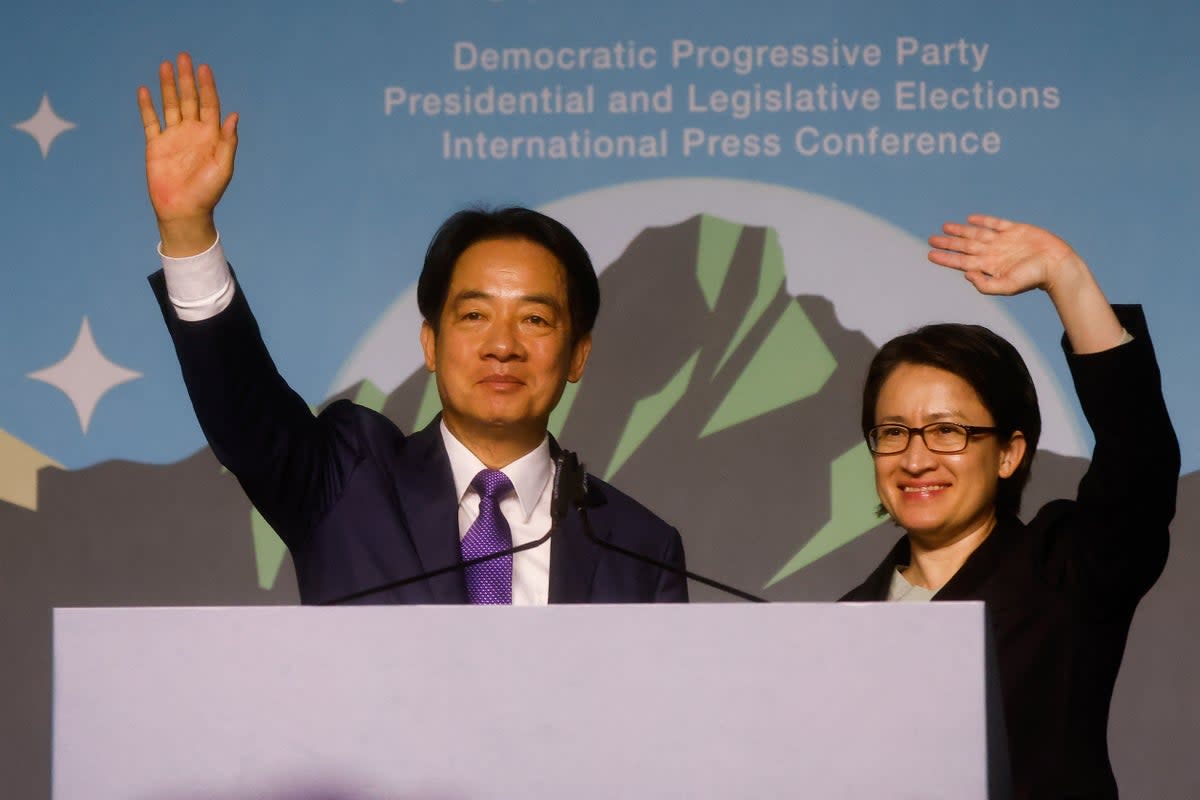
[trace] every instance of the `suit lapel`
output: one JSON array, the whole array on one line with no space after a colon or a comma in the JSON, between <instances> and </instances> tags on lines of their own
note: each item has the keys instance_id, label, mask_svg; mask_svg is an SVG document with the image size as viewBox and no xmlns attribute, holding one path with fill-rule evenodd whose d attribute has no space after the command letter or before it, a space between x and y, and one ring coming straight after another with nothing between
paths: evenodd
<instances>
[{"instance_id":1,"label":"suit lapel","mask_svg":"<svg viewBox=\"0 0 1200 800\"><path fill-rule=\"evenodd\" d=\"M934 600L949 601L971 599L982 599L983 584L995 574L997 565L1004 560L1009 549L1016 545L1022 523L1015 517L1000 518L986 539L976 548L946 585L934 596Z\"/></svg>"},{"instance_id":2,"label":"suit lapel","mask_svg":"<svg viewBox=\"0 0 1200 800\"><path fill-rule=\"evenodd\" d=\"M461 558L457 515L458 503L448 457L441 437L440 416L423 430L407 438L398 458L399 464L395 479L395 489L400 499L409 534L418 558L420 571L429 571L459 562ZM460 570L426 580L435 603L467 603L468 599L464 573Z\"/></svg>"},{"instance_id":3,"label":"suit lapel","mask_svg":"<svg viewBox=\"0 0 1200 800\"><path fill-rule=\"evenodd\" d=\"M602 549L587 538L578 510L573 508L563 521L560 529L554 537L551 552L549 603L587 603L592 601L595 575ZM589 519L595 536L607 542L611 537L611 527L606 514L595 506L603 506L603 497L593 488L589 493Z\"/></svg>"},{"instance_id":4,"label":"suit lapel","mask_svg":"<svg viewBox=\"0 0 1200 800\"><path fill-rule=\"evenodd\" d=\"M894 546L882 562L868 577L862 584L841 598L842 601L860 602L881 601L886 601L892 574L898 564L908 564L910 559L910 551L908 539L904 535Z\"/></svg>"},{"instance_id":5,"label":"suit lapel","mask_svg":"<svg viewBox=\"0 0 1200 800\"><path fill-rule=\"evenodd\" d=\"M394 482L422 572L461 561L457 512L458 504L448 457L441 437L439 416L423 430L407 438L398 458L398 467ZM549 603L586 603L592 600L596 569L603 550L587 538L577 510L572 509L553 538L549 583ZM436 603L468 603L465 574L460 570L426 581ZM596 537L608 541L613 533L604 509L606 502L601 492L593 487L588 495L589 519ZM557 454L558 444L551 439L552 454Z\"/></svg>"}]
</instances>

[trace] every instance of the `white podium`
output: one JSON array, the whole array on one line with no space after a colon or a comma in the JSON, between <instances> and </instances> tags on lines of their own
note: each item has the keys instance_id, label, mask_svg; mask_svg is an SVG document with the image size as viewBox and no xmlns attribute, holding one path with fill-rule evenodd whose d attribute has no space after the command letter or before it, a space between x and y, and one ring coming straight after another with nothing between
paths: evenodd
<instances>
[{"instance_id":1,"label":"white podium","mask_svg":"<svg viewBox=\"0 0 1200 800\"><path fill-rule=\"evenodd\" d=\"M985 618L981 603L498 607L300 607L57 609L54 614L53 792L55 800L360 800L512 798L908 798L960 800L1008 796L1003 726L990 677Z\"/></svg>"}]
</instances>

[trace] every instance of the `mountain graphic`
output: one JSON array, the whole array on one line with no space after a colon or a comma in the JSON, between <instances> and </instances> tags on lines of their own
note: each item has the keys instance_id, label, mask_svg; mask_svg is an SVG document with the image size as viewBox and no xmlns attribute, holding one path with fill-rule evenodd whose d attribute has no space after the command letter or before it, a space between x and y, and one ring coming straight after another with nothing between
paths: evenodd
<instances>
[{"instance_id":1,"label":"mountain graphic","mask_svg":"<svg viewBox=\"0 0 1200 800\"><path fill-rule=\"evenodd\" d=\"M787 291L783 256L775 232L700 215L673 227L645 230L602 275L602 295L607 305L597 328L592 362L562 432L562 441L613 483L627 487L685 533L690 565L696 570L777 599L795 591L786 579L805 564L878 526L869 458L857 432L856 411L844 399L855 392L874 348L862 334L841 329L829 303L817 297L792 297ZM800 550L813 537L818 550Z\"/></svg>"},{"instance_id":2,"label":"mountain graphic","mask_svg":"<svg viewBox=\"0 0 1200 800\"><path fill-rule=\"evenodd\" d=\"M843 328L833 305L821 296L789 294L782 252L774 231L699 214L674 226L645 229L601 275L603 303L586 377L567 392L551 420L553 432L597 474L633 495L682 531L691 569L775 600L829 601L856 584L876 565L901 532L876 516L871 460L857 432L861 384L876 347L860 332ZM10 648L0 663L0 739L0 772L12 797L48 798L51 689L50 611L54 606L295 604L294 574L282 544L206 447L178 463L161 466L114 461L70 472L0 431L0 546L0 635ZM1169 765L1189 757L1187 736L1164 741L1153 721L1175 719L1174 731L1196 728L1194 675L1200 673L1200 642L1171 633L1189 629L1200 608L1192 578L1200 568L1200 542L1188 533L1200 525L1200 472L1182 477L1172 553L1166 571L1139 611L1113 705L1112 748L1115 765L1151 758L1163 768L1139 770L1171 787ZM389 394L366 380L325 402L346 398L380 411L406 431L423 426L439 410L435 382L419 368ZM1071 497L1088 461L1040 451L1023 508L1030 514L1053 497ZM1166 796L1152 787L1123 786L1131 796ZM694 600L728 599L693 583ZM812 270L837 269L837 264L813 263Z\"/></svg>"}]
</instances>

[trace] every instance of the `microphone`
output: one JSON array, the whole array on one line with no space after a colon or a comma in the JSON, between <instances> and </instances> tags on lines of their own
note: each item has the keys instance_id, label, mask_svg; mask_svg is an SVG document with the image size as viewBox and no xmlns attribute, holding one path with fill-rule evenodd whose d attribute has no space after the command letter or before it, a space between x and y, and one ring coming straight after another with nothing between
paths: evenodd
<instances>
[{"instance_id":1,"label":"microphone","mask_svg":"<svg viewBox=\"0 0 1200 800\"><path fill-rule=\"evenodd\" d=\"M594 532L586 511L589 506L587 472L574 453L563 450L558 460L560 466L558 476L562 480L556 481L554 503L563 503L564 507L559 513L565 517L569 505L574 504L578 510L586 537L597 546L708 586L748 601L763 603L770 602L765 599L707 577L601 539Z\"/></svg>"},{"instance_id":2,"label":"microphone","mask_svg":"<svg viewBox=\"0 0 1200 800\"><path fill-rule=\"evenodd\" d=\"M452 572L535 548L547 542L557 530L573 504L579 502L577 486L578 461L571 452L563 451L556 457L551 502L551 527L542 537L516 546L471 559L465 560L351 593L331 600L322 601L317 605L337 605L394 589ZM568 455L575 467L567 466ZM565 480L570 480L571 484L564 486Z\"/></svg>"}]
</instances>

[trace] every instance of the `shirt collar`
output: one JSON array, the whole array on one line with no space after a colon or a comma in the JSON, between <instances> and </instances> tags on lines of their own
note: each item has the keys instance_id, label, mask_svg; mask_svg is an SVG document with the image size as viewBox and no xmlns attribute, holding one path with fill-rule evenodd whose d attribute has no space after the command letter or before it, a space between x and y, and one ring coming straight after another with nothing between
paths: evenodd
<instances>
[{"instance_id":1,"label":"shirt collar","mask_svg":"<svg viewBox=\"0 0 1200 800\"><path fill-rule=\"evenodd\" d=\"M899 565L893 568L888 591L887 600L891 602L898 601L927 601L933 598L938 592L911 583L903 574Z\"/></svg>"},{"instance_id":2,"label":"shirt collar","mask_svg":"<svg viewBox=\"0 0 1200 800\"><path fill-rule=\"evenodd\" d=\"M513 484L515 493L526 522L530 519L549 483L553 472L553 462L550 455L549 436L545 435L538 446L525 455L505 466L501 470ZM468 492L475 493L470 484L477 474L486 467L467 447L452 434L443 420L439 423L441 434L450 462L458 502L462 503Z\"/></svg>"}]
</instances>

